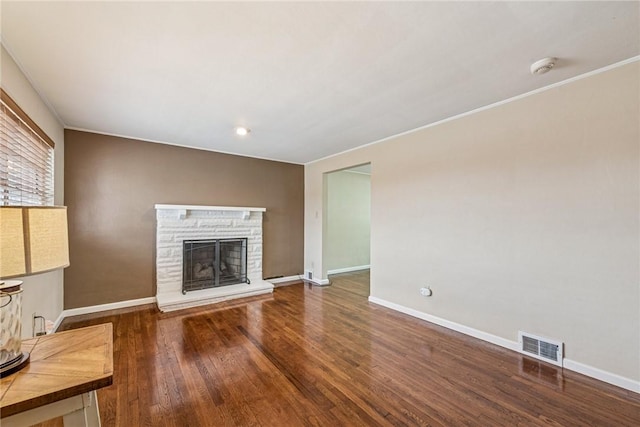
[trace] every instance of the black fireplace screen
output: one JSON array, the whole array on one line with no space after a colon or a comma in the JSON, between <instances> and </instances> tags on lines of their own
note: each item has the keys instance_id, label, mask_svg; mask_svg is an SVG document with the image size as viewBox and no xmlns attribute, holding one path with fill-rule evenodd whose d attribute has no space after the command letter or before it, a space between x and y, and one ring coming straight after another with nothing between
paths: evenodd
<instances>
[{"instance_id":1,"label":"black fireplace screen","mask_svg":"<svg viewBox=\"0 0 640 427\"><path fill-rule=\"evenodd\" d=\"M183 280L182 293L184 294L189 291L205 289L250 282L247 276L247 238L236 238L234 239L188 240L183 242Z\"/></svg>"}]
</instances>

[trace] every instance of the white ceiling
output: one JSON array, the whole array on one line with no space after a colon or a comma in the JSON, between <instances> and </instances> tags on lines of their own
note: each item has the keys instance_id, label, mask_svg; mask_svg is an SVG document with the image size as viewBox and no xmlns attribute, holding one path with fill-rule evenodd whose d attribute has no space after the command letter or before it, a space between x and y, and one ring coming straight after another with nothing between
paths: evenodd
<instances>
[{"instance_id":1,"label":"white ceiling","mask_svg":"<svg viewBox=\"0 0 640 427\"><path fill-rule=\"evenodd\" d=\"M315 2L284 3L268 2L17 2L1 0L1 40L46 101L55 110L66 127L289 162L304 163L407 131L633 57L640 54L639 2ZM557 68L543 76L532 76L528 69L532 62L546 56L560 57ZM236 125L246 125L253 130L244 140L232 134Z\"/></svg>"}]
</instances>

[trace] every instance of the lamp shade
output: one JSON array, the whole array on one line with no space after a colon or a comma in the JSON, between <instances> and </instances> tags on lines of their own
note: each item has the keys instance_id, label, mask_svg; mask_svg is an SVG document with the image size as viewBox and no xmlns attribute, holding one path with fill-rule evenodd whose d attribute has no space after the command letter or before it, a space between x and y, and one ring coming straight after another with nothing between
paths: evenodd
<instances>
[{"instance_id":1,"label":"lamp shade","mask_svg":"<svg viewBox=\"0 0 640 427\"><path fill-rule=\"evenodd\" d=\"M67 214L66 207L53 207L32 206L28 207L0 207L0 279L23 276L40 273L68 266L69 260Z\"/></svg>"}]
</instances>

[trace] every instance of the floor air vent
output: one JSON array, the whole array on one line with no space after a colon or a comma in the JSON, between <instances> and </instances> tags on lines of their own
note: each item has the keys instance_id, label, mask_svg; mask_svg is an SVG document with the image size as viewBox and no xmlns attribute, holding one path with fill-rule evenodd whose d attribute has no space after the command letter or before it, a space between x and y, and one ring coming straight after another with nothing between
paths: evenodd
<instances>
[{"instance_id":1,"label":"floor air vent","mask_svg":"<svg viewBox=\"0 0 640 427\"><path fill-rule=\"evenodd\" d=\"M563 343L520 331L519 331L518 335L520 347L520 352L531 357L551 363L558 366L562 367L563 355Z\"/></svg>"}]
</instances>

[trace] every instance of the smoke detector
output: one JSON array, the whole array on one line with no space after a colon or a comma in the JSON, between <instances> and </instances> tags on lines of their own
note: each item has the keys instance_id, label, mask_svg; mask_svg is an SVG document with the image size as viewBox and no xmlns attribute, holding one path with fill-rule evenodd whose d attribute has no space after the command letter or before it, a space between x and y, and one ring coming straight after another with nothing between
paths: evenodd
<instances>
[{"instance_id":1,"label":"smoke detector","mask_svg":"<svg viewBox=\"0 0 640 427\"><path fill-rule=\"evenodd\" d=\"M557 58L551 57L546 58L542 59L535 62L531 65L530 70L532 74L537 75L546 73L552 69L556 65Z\"/></svg>"}]
</instances>

